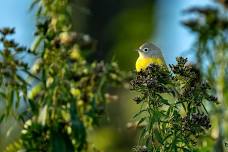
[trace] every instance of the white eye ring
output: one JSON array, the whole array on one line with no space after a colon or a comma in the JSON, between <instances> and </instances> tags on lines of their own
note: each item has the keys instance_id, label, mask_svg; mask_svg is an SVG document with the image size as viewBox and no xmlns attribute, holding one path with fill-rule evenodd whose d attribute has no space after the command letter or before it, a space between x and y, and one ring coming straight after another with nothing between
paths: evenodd
<instances>
[{"instance_id":1,"label":"white eye ring","mask_svg":"<svg viewBox=\"0 0 228 152\"><path fill-rule=\"evenodd\" d=\"M144 52L148 52L149 49L148 48L144 48L143 50Z\"/></svg>"}]
</instances>

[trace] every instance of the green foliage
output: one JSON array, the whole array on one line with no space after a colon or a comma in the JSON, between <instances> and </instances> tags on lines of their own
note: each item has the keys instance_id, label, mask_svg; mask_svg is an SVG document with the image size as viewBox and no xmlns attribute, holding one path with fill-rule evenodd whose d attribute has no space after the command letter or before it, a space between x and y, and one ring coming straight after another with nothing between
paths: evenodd
<instances>
[{"instance_id":1,"label":"green foliage","mask_svg":"<svg viewBox=\"0 0 228 152\"><path fill-rule=\"evenodd\" d=\"M21 149L22 145L21 141L17 141L11 144L6 148L4 152L12 152L19 151Z\"/></svg>"},{"instance_id":2,"label":"green foliage","mask_svg":"<svg viewBox=\"0 0 228 152\"><path fill-rule=\"evenodd\" d=\"M74 32L71 26L71 12L70 1L66 0L43 1L35 0L32 6L33 8L38 3L36 39L31 49L26 49L20 46L12 40L7 39L8 35L14 34L14 29L5 28L0 31L3 48L1 51L1 102L4 101L7 110L1 116L1 122L7 116L12 115L11 111L17 111L19 105L25 103L27 107L26 111L20 114L18 120L25 119L22 130L19 144L16 142L9 146L6 151L15 151L19 149L26 151L53 151L57 152L82 151L86 151L90 145L87 142L87 131L95 125L99 125L99 119L105 111L105 105L106 101L105 94L107 89L115 85L120 84L122 80L120 72L116 63L105 64L102 61L98 62L87 63L85 55L87 50L91 49L93 41L89 36ZM17 54L22 54L28 57L30 53L37 58L32 67L25 63L26 58L22 58ZM31 115L26 119L25 115Z\"/></svg>"},{"instance_id":3,"label":"green foliage","mask_svg":"<svg viewBox=\"0 0 228 152\"><path fill-rule=\"evenodd\" d=\"M136 73L136 77L131 82L132 90L139 92L141 95L135 98L136 103L141 105L141 109L135 116L138 120L137 126L141 125L142 129L138 145L135 150L140 152L145 151L186 151L192 151L197 150L200 144L198 138L202 137L207 135L208 130L211 126L210 120L205 106L206 102L213 103L217 103L217 98L211 95L210 94L211 89L207 81L202 80L198 69L193 65L187 64L187 60L181 57L177 59L177 65L170 65L170 70L163 66L151 64L146 70Z\"/></svg>"},{"instance_id":4,"label":"green foliage","mask_svg":"<svg viewBox=\"0 0 228 152\"><path fill-rule=\"evenodd\" d=\"M205 75L206 76L213 82L216 78L221 66L224 66L221 68L226 69L227 67L228 62L227 57L228 41L227 36L228 24L228 20L226 14L223 9L219 9L218 7L208 6L206 7L194 7L187 10L185 12L189 14L194 14L198 17L184 21L183 24L187 27L193 32L197 34L196 40L194 45L194 49L196 52L197 61L201 66L202 69L206 69L207 70L202 70L202 72L206 72ZM208 65L203 61L207 60L209 63Z\"/></svg>"},{"instance_id":5,"label":"green foliage","mask_svg":"<svg viewBox=\"0 0 228 152\"><path fill-rule=\"evenodd\" d=\"M228 79L227 75L228 69L228 36L227 32L228 28L227 9L227 1L221 1L219 2L224 5L219 5L219 7L212 6L202 7L194 7L187 10L186 12L190 14L194 14L196 16L189 20L183 22L186 27L196 34L196 38L194 46L194 51L196 52L197 62L201 67L201 72L203 76L207 78L214 87L214 89L217 95L220 106L216 108L215 107L209 112L214 116L214 120L218 127L213 129L212 134L218 131L217 135L213 136L214 140L214 150L219 151L224 151L225 145L228 135L228 130L226 129L228 126L227 120L228 116L226 113L227 109L228 93Z\"/></svg>"},{"instance_id":6,"label":"green foliage","mask_svg":"<svg viewBox=\"0 0 228 152\"><path fill-rule=\"evenodd\" d=\"M27 92L27 87L29 87L28 83L22 75L33 75L29 72L29 68L27 63L20 59L23 57L24 53L31 54L30 50L26 49L25 47L21 46L13 40L8 37L14 34L14 29L8 28L4 28L0 30L0 44L2 45L2 49L0 51L0 88L1 104L5 107L2 111L0 117L0 123L6 116L10 115L14 116L18 118L21 116L17 115L14 109L19 107L20 102L22 99L26 100Z\"/></svg>"}]
</instances>

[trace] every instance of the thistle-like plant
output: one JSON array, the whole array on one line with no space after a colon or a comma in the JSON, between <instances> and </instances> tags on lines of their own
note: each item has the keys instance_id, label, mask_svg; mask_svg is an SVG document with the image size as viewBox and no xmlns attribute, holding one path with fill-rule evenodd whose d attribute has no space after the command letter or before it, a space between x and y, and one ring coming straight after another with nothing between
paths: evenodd
<instances>
[{"instance_id":1,"label":"thistle-like plant","mask_svg":"<svg viewBox=\"0 0 228 152\"><path fill-rule=\"evenodd\" d=\"M203 136L207 135L207 130L210 129L211 125L209 116L205 107L205 102L217 103L217 98L211 95L211 88L207 81L203 80L200 75L200 71L193 65L187 63L187 59L179 57L176 65L170 65L170 70L163 66L152 64L144 71L138 72L135 77L131 82L132 89L140 94L134 99L141 107L139 112L134 117L138 120L137 125L141 127L141 132L138 144L134 149L139 152L146 151L151 152L158 151L162 151L166 152L171 151L191 151L196 150L200 142L199 138Z\"/></svg>"},{"instance_id":2,"label":"thistle-like plant","mask_svg":"<svg viewBox=\"0 0 228 152\"><path fill-rule=\"evenodd\" d=\"M5 151L15 151L19 150L30 151L48 151L63 152L76 151L74 152L86 151L91 147L87 140L87 131L91 128L99 123L99 119L105 111L105 104L107 99L105 96L107 89L114 85L122 83L121 74L115 61L107 64L102 61L96 61L88 62L86 54L93 48L93 40L87 35L75 32L72 27L71 18L71 1L67 0L57 0L51 1L35 0L33 6L37 4L37 15L36 38L34 43L30 49L21 47L7 36L14 33L14 29L6 28L0 30L0 41L3 47L0 54L1 60L0 64L1 80L1 101L6 109L0 116L0 124L8 116L15 115L22 125L21 137L13 144L8 146ZM28 53L32 54L35 59L32 66L25 61L31 60ZM22 105L23 103L26 107L22 113L18 113L18 106ZM21 53L24 56L17 56Z\"/></svg>"}]
</instances>

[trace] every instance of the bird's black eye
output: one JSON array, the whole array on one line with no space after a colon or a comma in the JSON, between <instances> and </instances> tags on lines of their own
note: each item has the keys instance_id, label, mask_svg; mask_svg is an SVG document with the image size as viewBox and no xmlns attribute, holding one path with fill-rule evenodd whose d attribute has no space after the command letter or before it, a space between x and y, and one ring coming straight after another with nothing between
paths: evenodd
<instances>
[{"instance_id":1,"label":"bird's black eye","mask_svg":"<svg viewBox=\"0 0 228 152\"><path fill-rule=\"evenodd\" d=\"M148 51L148 48L145 48L143 49L145 53L146 52Z\"/></svg>"}]
</instances>

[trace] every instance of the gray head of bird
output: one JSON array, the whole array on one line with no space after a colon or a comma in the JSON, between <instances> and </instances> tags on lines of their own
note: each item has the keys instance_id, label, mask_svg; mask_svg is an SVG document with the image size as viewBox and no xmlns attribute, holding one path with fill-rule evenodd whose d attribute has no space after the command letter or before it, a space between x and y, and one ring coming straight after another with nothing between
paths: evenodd
<instances>
[{"instance_id":1,"label":"gray head of bird","mask_svg":"<svg viewBox=\"0 0 228 152\"><path fill-rule=\"evenodd\" d=\"M140 56L147 57L161 57L162 55L161 49L152 43L148 42L147 42L143 44L137 49L137 50Z\"/></svg>"}]
</instances>

